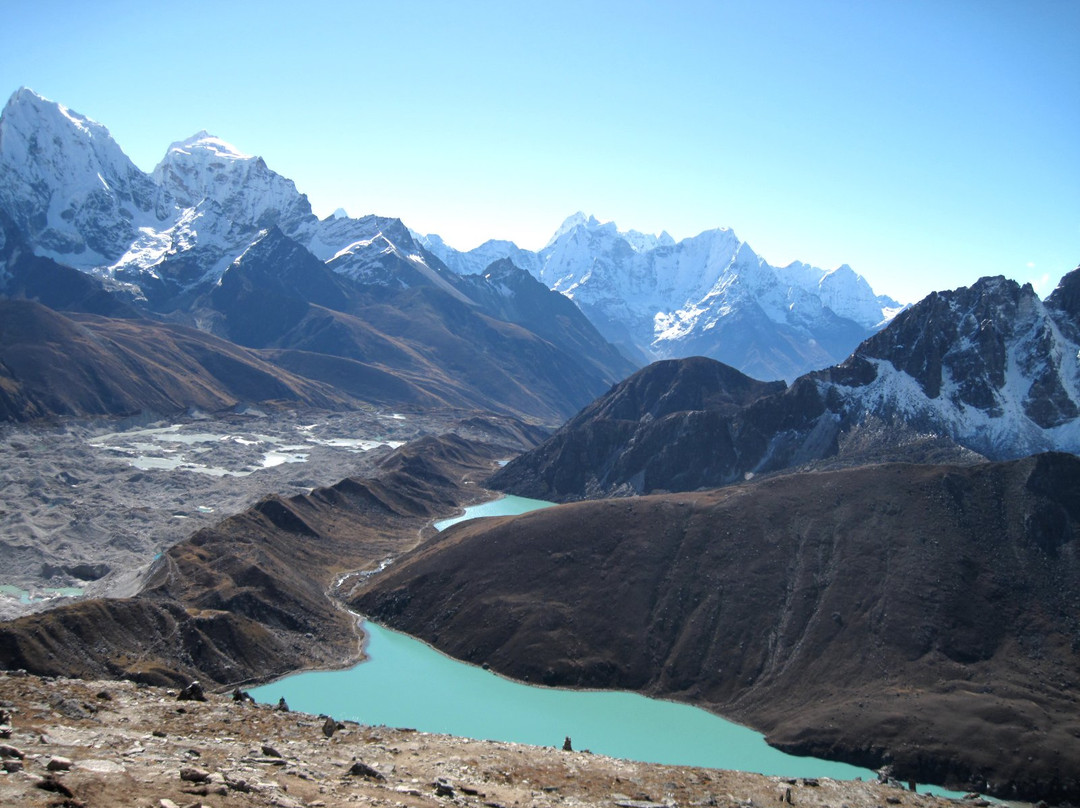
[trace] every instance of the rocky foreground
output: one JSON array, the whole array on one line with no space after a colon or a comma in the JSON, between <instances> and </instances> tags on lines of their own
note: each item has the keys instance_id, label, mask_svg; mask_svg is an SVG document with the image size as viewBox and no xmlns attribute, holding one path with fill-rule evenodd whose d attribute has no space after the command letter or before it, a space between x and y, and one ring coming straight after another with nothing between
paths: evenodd
<instances>
[{"instance_id":1,"label":"rocky foreground","mask_svg":"<svg viewBox=\"0 0 1080 808\"><path fill-rule=\"evenodd\" d=\"M7 673L0 676L0 806L134 806L158 808L177 806L326 806L584 806L762 806L775 804L856 808L891 805L934 808L951 802L876 782L788 779L745 773L629 762L578 751L466 739L330 720L222 695L205 694L206 701L179 698L183 692L119 681L86 681ZM988 803L974 799L964 804L984 806Z\"/></svg>"}]
</instances>

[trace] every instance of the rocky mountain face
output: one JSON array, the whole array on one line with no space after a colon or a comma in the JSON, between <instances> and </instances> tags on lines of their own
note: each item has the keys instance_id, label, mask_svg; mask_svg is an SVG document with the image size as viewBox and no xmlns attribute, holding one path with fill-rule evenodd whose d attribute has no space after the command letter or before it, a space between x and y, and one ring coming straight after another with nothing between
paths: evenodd
<instances>
[{"instance_id":1,"label":"rocky mountain face","mask_svg":"<svg viewBox=\"0 0 1080 808\"><path fill-rule=\"evenodd\" d=\"M511 462L490 480L493 488L560 501L618 493L685 490L729 484L755 475L809 464L875 462L886 459L928 461L1014 458L1043 451L1080 452L1080 399L1078 269L1068 275L1044 303L1031 288L999 277L982 279L971 287L933 294L896 317L888 327L866 341L842 364L798 378L790 387L758 388L759 393L735 406L715 404L730 384L747 385L735 372L689 373L704 360L677 360L688 372L673 372L671 363L659 362L638 372L568 422L543 445ZM662 396L686 404L681 410L658 408ZM638 390L656 391L647 397Z\"/></svg>"},{"instance_id":2,"label":"rocky mountain face","mask_svg":"<svg viewBox=\"0 0 1080 808\"><path fill-rule=\"evenodd\" d=\"M138 236L140 227L161 227L171 218L174 205L167 195L126 157L103 126L58 104L48 102L24 87L11 97L0 116L0 206L41 254L86 271L118 260Z\"/></svg>"},{"instance_id":3,"label":"rocky mountain face","mask_svg":"<svg viewBox=\"0 0 1080 808\"><path fill-rule=\"evenodd\" d=\"M864 279L846 265L829 272L797 262L783 268L771 266L727 229L712 230L676 243L666 232L658 236L618 231L614 223L603 223L579 213L566 220L545 248L533 254L505 241L490 241L469 252L454 251L437 236L420 237L422 243L452 269L461 273L476 272L496 258L508 258L550 287L571 296L605 336L629 355L644 361L698 355L712 357L757 378L791 380L804 373L840 362L862 341L890 320L902 307L893 300L875 294Z\"/></svg>"},{"instance_id":4,"label":"rocky mountain face","mask_svg":"<svg viewBox=\"0 0 1080 808\"><path fill-rule=\"evenodd\" d=\"M946 432L963 444L990 457L1014 456L1049 449L1080 451L1080 371L1079 310L1071 301L1080 282L1080 269L1065 276L1058 288L1043 303L1031 288L1000 277L982 279L969 288L935 293L897 318L893 326L863 343L848 364L856 373L865 374L865 382L850 384L849 406L859 405L890 416L901 417L920 428Z\"/></svg>"},{"instance_id":5,"label":"rocky mountain face","mask_svg":"<svg viewBox=\"0 0 1080 808\"><path fill-rule=\"evenodd\" d=\"M419 637L445 652L516 678L556 686L629 689L704 705L765 731L769 742L792 752L830 757L873 768L890 764L896 777L984 791L1009 798L1075 801L1079 795L1080 725L1074 695L1080 637L1075 605L1080 597L1080 460L1068 454L1045 454L1020 460L967 466L889 464L779 477L708 491L574 503L521 516L479 519L456 525L405 556L365 586L352 605L374 619Z\"/></svg>"},{"instance_id":6,"label":"rocky mountain face","mask_svg":"<svg viewBox=\"0 0 1080 808\"><path fill-rule=\"evenodd\" d=\"M173 145L151 175L138 171L101 125L24 89L12 96L0 119L0 252L0 295L33 298L59 308L169 319L255 349L265 349L290 372L342 388L348 397L407 405L489 409L558 422L635 369L570 302L524 273L507 267L466 277L455 274L415 241L401 221L373 216L315 218L306 197L257 157L248 156L205 131ZM82 279L70 274L69 266L84 272ZM58 284L67 292L47 291Z\"/></svg>"}]
</instances>

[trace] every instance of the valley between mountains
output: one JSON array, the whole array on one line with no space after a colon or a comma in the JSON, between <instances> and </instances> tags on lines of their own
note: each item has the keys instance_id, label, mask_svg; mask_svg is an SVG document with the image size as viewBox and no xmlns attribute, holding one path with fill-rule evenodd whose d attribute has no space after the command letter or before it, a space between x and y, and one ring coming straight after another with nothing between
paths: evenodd
<instances>
[{"instance_id":1,"label":"valley between mountains","mask_svg":"<svg viewBox=\"0 0 1080 808\"><path fill-rule=\"evenodd\" d=\"M772 267L725 228L679 242L573 215L538 253L495 240L465 254L390 217L317 217L291 180L207 132L173 144L150 174L135 167L101 124L22 88L0 115L0 581L0 699L23 746L48 722L47 694L86 702L83 681L116 693L129 721L195 679L221 693L303 669L348 666L363 658L352 609L418 637L454 657L545 686L628 689L703 706L762 731L774 746L883 770L883 780L932 782L1014 800L1080 802L1080 267L1043 300L1029 286L993 276L901 308L847 268ZM596 786L623 764L573 758L572 776L544 750L511 750L536 771L558 772L560 787L527 796L504 783L505 798L548 804L653 804L652 795L671 792L670 804L763 804L778 784L740 779L720 796L696 786L730 774L634 769L639 790ZM327 784L333 768L289 766L288 788L226 789L220 805L444 802L449 796ZM69 805L145 804L158 786L110 792L114 771L75 768L48 781L70 785ZM503 491L562 503L525 516L470 520L437 534L431 524ZM348 732L423 754L511 755L461 739L413 743L408 733L352 727ZM15 804L40 805L41 775L5 762L0 791ZM930 803L914 794L858 786L836 792L849 806ZM182 729L205 746L232 721L213 695L207 726ZM105 730L115 716L82 708L67 736ZM279 718L254 707L237 722L284 733ZM795 804L820 804L813 786L798 786ZM575 776L592 784L588 793L559 792Z\"/></svg>"}]
</instances>

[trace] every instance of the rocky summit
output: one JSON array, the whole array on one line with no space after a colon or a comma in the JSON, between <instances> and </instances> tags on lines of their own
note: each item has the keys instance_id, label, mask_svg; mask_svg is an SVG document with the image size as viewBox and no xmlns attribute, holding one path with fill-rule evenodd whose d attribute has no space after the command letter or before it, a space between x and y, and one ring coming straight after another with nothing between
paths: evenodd
<instances>
[{"instance_id":1,"label":"rocky summit","mask_svg":"<svg viewBox=\"0 0 1080 808\"><path fill-rule=\"evenodd\" d=\"M1042 302L1031 288L1003 278L986 278L967 288L933 294L901 314L839 365L802 376L790 385L756 386L732 369L703 371L709 360L691 359L654 363L618 385L573 418L540 447L516 459L491 479L492 487L523 495L561 501L606 495L690 490L733 483L757 475L801 468L900 460L954 462L1015 458L1043 451L1080 452L1080 372L1080 313L1076 304L1079 269L1064 276L1057 290Z\"/></svg>"}]
</instances>

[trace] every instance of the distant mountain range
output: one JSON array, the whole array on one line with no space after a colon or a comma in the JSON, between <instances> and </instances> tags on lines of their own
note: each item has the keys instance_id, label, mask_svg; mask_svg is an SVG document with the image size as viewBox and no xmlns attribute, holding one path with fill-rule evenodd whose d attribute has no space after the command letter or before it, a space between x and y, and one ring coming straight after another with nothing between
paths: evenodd
<instances>
[{"instance_id":1,"label":"distant mountain range","mask_svg":"<svg viewBox=\"0 0 1080 808\"><path fill-rule=\"evenodd\" d=\"M165 321L216 336L223 351L230 343L255 352L261 367L279 367L286 388L300 376L317 383L322 401L498 411L557 424L636 367L603 338L573 303L508 263L469 277L453 273L416 242L401 221L370 216L355 220L339 215L319 221L292 182L206 132L172 145L152 174L139 171L101 125L24 89L13 94L0 117L0 291L16 303L30 299L62 311ZM208 400L134 395L50 412L22 401L8 408L7 417L76 414L196 406ZM117 369L93 364L101 354L57 352L49 358L54 363L91 362L79 372L60 365L41 369L42 378L101 378ZM9 328L0 333L0 356L26 340ZM93 397L86 388L70 400L88 403ZM163 371L182 376L189 372L182 363ZM10 388L27 385L12 376Z\"/></svg>"},{"instance_id":2,"label":"distant mountain range","mask_svg":"<svg viewBox=\"0 0 1080 808\"><path fill-rule=\"evenodd\" d=\"M827 462L852 464L894 460L966 462L979 459L1009 459L1049 450L1080 452L1080 268L1066 275L1045 302L1032 289L1001 277L982 279L969 288L932 294L898 316L889 326L860 345L844 363L800 377L791 385L764 385L712 360L700 358L658 362L636 373L576 415L545 443L511 462L489 482L493 487L527 496L561 501L610 495L689 490L725 485L761 474Z\"/></svg>"},{"instance_id":3,"label":"distant mountain range","mask_svg":"<svg viewBox=\"0 0 1080 808\"><path fill-rule=\"evenodd\" d=\"M469 252L459 252L446 245L438 236L418 236L419 241L453 270L462 273L477 272L493 260L509 259L545 284L572 297L605 337L643 364L657 359L701 355L717 359L757 379L792 379L804 373L840 362L864 339L885 325L904 307L889 297L876 295L864 279L845 265L830 272L797 262L783 268L771 266L729 229L714 229L676 243L666 232L659 236L618 231L615 225L578 213L565 221L542 251L530 253L507 241L490 241Z\"/></svg>"},{"instance_id":4,"label":"distant mountain range","mask_svg":"<svg viewBox=\"0 0 1080 808\"><path fill-rule=\"evenodd\" d=\"M800 264L772 268L729 230L712 230L685 241L624 231L577 213L565 222L545 248L535 254L495 240L464 254L433 236L418 237L397 219L335 215L319 220L291 181L206 131L172 145L151 174L137 169L102 125L22 88L11 97L0 118L0 291L16 307L29 299L64 313L153 322L125 327L125 334L160 335L162 323L203 333L181 341L215 353L214 367L225 367L242 355L262 372L281 372L276 385L251 385L206 399L182 394L191 378L170 386L177 396L99 396L92 390L126 364L104 363L102 350L54 351L33 384L6 365L7 417L192 406L273 394L288 400L493 410L558 424L609 390L608 400L640 387L666 402L630 417L599 417L612 408L601 401L573 419L551 443L507 468L498 482L556 498L725 484L738 478L847 454L866 444L876 425L888 425L891 446L902 436L935 435L933 453L957 449L999 459L1047 449L1080 450L1078 283L1074 273L1046 300L1006 279L984 279L969 289L936 293L904 311L846 267L829 272ZM721 359L736 371L715 371L691 362L672 374L662 364L612 390L636 368L612 343L638 359L699 353ZM73 406L53 412L35 391L51 379L98 380L66 398ZM555 455L578 450L585 439L593 462L576 462L572 482ZM0 330L0 356L10 355L28 339L12 326ZM8 316L13 323L62 324L35 312ZM735 372L764 379L793 378L790 388L735 379ZM561 469L557 486L534 463L542 455ZM178 361L155 372L191 377L189 360ZM678 484L660 468L679 468ZM692 382L705 392L679 392Z\"/></svg>"},{"instance_id":5,"label":"distant mountain range","mask_svg":"<svg viewBox=\"0 0 1080 808\"><path fill-rule=\"evenodd\" d=\"M340 211L320 221L292 181L272 171L266 163L205 132L172 144L152 173L138 170L102 125L23 88L11 97L0 119L0 211L33 253L95 276L107 290L145 309L206 329L215 323L191 309L267 231L274 228L338 276L370 289L431 287L458 301L494 300L480 282L460 283L461 276L484 277L490 264L508 260L546 286L571 298L605 338L632 361L618 360L597 343L605 385L653 359L701 354L714 357L760 379L791 378L838 362L902 308L894 300L878 295L847 266L828 272L798 263L783 268L771 267L729 230L717 229L677 243L669 237L621 231L578 213L568 219L544 249L535 253L495 240L467 253L451 249L437 236L418 236L397 220L371 216L354 219Z\"/></svg>"}]
</instances>

